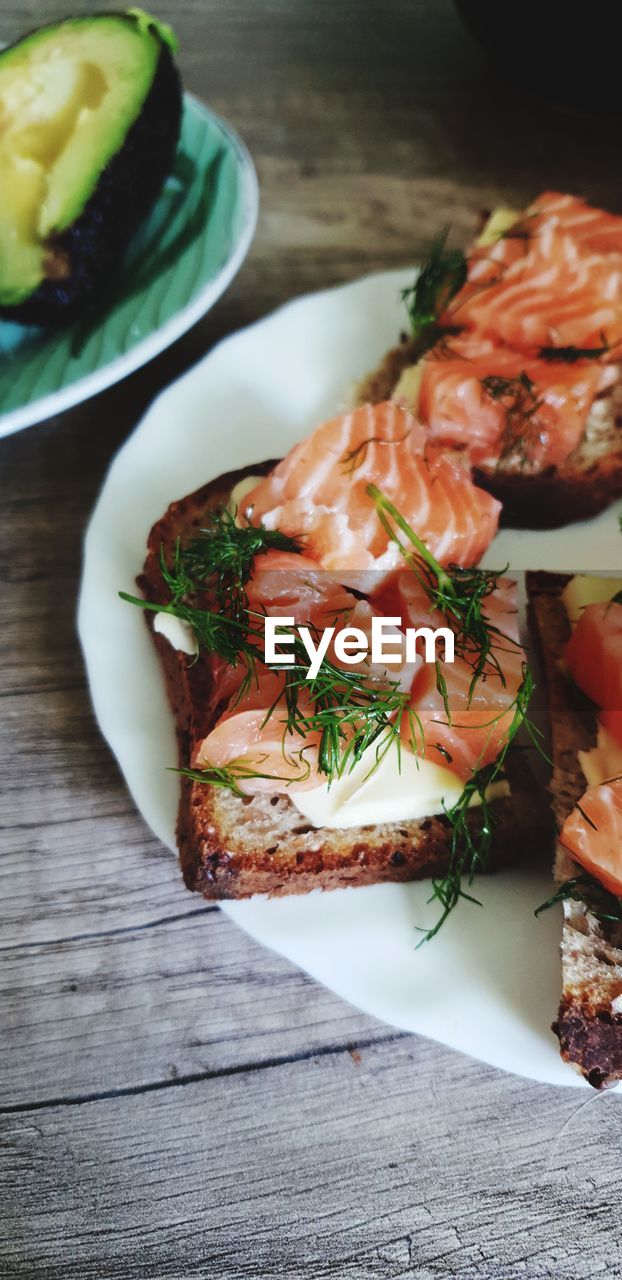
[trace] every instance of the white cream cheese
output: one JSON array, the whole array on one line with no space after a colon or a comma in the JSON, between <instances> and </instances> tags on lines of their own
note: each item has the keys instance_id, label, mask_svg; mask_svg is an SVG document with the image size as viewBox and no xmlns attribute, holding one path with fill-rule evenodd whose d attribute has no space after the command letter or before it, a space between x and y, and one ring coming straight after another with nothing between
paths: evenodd
<instances>
[{"instance_id":1,"label":"white cream cheese","mask_svg":"<svg viewBox=\"0 0 622 1280\"><path fill-rule=\"evenodd\" d=\"M622 578L592 576L585 574L577 574L569 581L562 594L562 599L571 628L575 626L579 620L583 611L588 605L608 602L622 587Z\"/></svg>"},{"instance_id":2,"label":"white cream cheese","mask_svg":"<svg viewBox=\"0 0 622 1280\"><path fill-rule=\"evenodd\" d=\"M475 243L477 247L483 248L494 245L520 218L520 212L507 207L498 207L491 213Z\"/></svg>"},{"instance_id":3,"label":"white cream cheese","mask_svg":"<svg viewBox=\"0 0 622 1280\"><path fill-rule=\"evenodd\" d=\"M290 793L290 798L302 815L316 827L348 828L368 824L378 825L418 819L440 813L459 799L465 784L447 768L415 756L411 751L403 749L399 754L394 742L374 769L376 747L371 745L351 772L336 781L308 790ZM489 799L509 793L508 783L501 779L487 790Z\"/></svg>"},{"instance_id":4,"label":"white cream cheese","mask_svg":"<svg viewBox=\"0 0 622 1280\"><path fill-rule=\"evenodd\" d=\"M155 616L153 626L156 632L166 638L175 649L192 657L198 653L198 646L195 634L189 623L184 620L164 612L158 612Z\"/></svg>"},{"instance_id":5,"label":"white cream cheese","mask_svg":"<svg viewBox=\"0 0 622 1280\"><path fill-rule=\"evenodd\" d=\"M402 373L392 393L391 399L405 405L416 417L418 410L423 370L423 361L419 360L416 364L407 367Z\"/></svg>"},{"instance_id":6,"label":"white cream cheese","mask_svg":"<svg viewBox=\"0 0 622 1280\"><path fill-rule=\"evenodd\" d=\"M257 486L264 477L257 475L250 475L237 482L231 492L227 507L231 514L235 515L240 511L244 498Z\"/></svg>"},{"instance_id":7,"label":"white cream cheese","mask_svg":"<svg viewBox=\"0 0 622 1280\"><path fill-rule=\"evenodd\" d=\"M578 751L578 760L588 786L599 785L606 781L622 775L622 747L610 733L599 723L597 742L595 746L588 751Z\"/></svg>"}]
</instances>

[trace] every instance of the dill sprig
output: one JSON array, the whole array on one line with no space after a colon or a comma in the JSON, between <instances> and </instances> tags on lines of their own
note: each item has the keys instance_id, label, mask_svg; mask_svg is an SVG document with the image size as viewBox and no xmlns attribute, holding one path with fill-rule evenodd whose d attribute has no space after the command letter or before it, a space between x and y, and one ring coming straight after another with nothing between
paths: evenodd
<instances>
[{"instance_id":1,"label":"dill sprig","mask_svg":"<svg viewBox=\"0 0 622 1280\"><path fill-rule=\"evenodd\" d=\"M122 600L149 612L168 614L185 622L192 628L199 647L219 657L228 664L235 666L242 660L249 669L254 669L254 662L257 655L255 649L247 640L245 636L246 629L240 621L223 613L193 605L180 599L173 599L167 603L154 603L121 590L118 595Z\"/></svg>"},{"instance_id":2,"label":"dill sprig","mask_svg":"<svg viewBox=\"0 0 622 1280\"><path fill-rule=\"evenodd\" d=\"M187 623L192 628L199 648L216 655L233 668L241 664L245 669L237 694L238 701L248 690L255 672L257 649L248 639L248 601L246 589L257 557L272 550L302 553L300 541L277 530L269 530L262 526L238 526L235 515L223 507L208 513L205 525L188 544L183 545L178 537L168 559L164 547L160 549L159 561L162 578L170 593L170 601L165 604L155 604L124 592L118 593L123 600L149 611L167 613Z\"/></svg>"},{"instance_id":3,"label":"dill sprig","mask_svg":"<svg viewBox=\"0 0 622 1280\"><path fill-rule=\"evenodd\" d=\"M363 440L354 448L345 452L340 459L340 467L343 475L351 476L366 460L368 451L371 445L376 444L386 446L396 446L404 442L411 432L407 431L401 436L395 439L389 439L377 436L371 436Z\"/></svg>"},{"instance_id":4,"label":"dill sprig","mask_svg":"<svg viewBox=\"0 0 622 1280\"><path fill-rule=\"evenodd\" d=\"M505 686L505 677L496 651L516 651L521 647L491 622L485 611L485 601L493 593L506 570L499 571L452 566L451 570L443 568L394 505L373 483L367 486L367 493L374 501L379 519L389 537L399 548L405 560L416 574L433 607L441 612L450 624L455 636L455 653L466 660L472 669L467 705L471 704L478 680L493 671ZM395 525L405 536L411 546L404 546L396 532ZM442 674L437 666L437 686L443 695ZM447 712L447 698L443 696Z\"/></svg>"},{"instance_id":5,"label":"dill sprig","mask_svg":"<svg viewBox=\"0 0 622 1280\"><path fill-rule=\"evenodd\" d=\"M501 404L505 411L505 422L497 466L513 456L518 456L521 466L526 465L529 460L530 447L533 442L531 438L537 430L537 414L544 401L538 398L536 391L536 385L526 372L522 371L515 377L506 377L499 375L488 375L479 380L483 390L492 400Z\"/></svg>"},{"instance_id":6,"label":"dill sprig","mask_svg":"<svg viewBox=\"0 0 622 1280\"><path fill-rule=\"evenodd\" d=\"M277 530L270 530L261 525L238 525L235 514L223 507L209 513L204 527L200 528L191 542L182 547L178 538L173 553L172 565L168 567L163 550L160 555L161 570L174 602L201 593L212 595L228 616L241 620L248 606L246 590L257 557L273 550L301 553L303 549L300 541Z\"/></svg>"},{"instance_id":7,"label":"dill sprig","mask_svg":"<svg viewBox=\"0 0 622 1280\"><path fill-rule=\"evenodd\" d=\"M574 363L583 359L598 359L609 353L610 347L606 341L605 335L601 334L602 345L598 347L581 348L576 346L545 346L540 348L537 353L539 358L546 361L566 363Z\"/></svg>"},{"instance_id":8,"label":"dill sprig","mask_svg":"<svg viewBox=\"0 0 622 1280\"><path fill-rule=\"evenodd\" d=\"M402 299L407 307L413 339L421 341L421 354L436 342L442 331L439 321L449 302L461 289L467 278L467 260L460 249L446 250L447 227L433 241L428 256L422 265L413 284L402 291Z\"/></svg>"},{"instance_id":9,"label":"dill sprig","mask_svg":"<svg viewBox=\"0 0 622 1280\"><path fill-rule=\"evenodd\" d=\"M204 768L198 769L184 768L171 770L193 781L230 791L242 799L245 794L239 786L239 782L250 779L263 779L271 781L287 781L291 779L272 774L268 774L244 765L240 762L235 761L226 766L208 765Z\"/></svg>"},{"instance_id":10,"label":"dill sprig","mask_svg":"<svg viewBox=\"0 0 622 1280\"><path fill-rule=\"evenodd\" d=\"M601 921L618 923L622 922L622 900L607 890L593 877L586 873L582 873L563 882L551 897L535 909L536 916L559 902L570 900L582 903Z\"/></svg>"},{"instance_id":11,"label":"dill sprig","mask_svg":"<svg viewBox=\"0 0 622 1280\"><path fill-rule=\"evenodd\" d=\"M415 741L418 728L423 738L420 722L410 706L410 693L399 688L398 682L379 679L369 672L365 674L347 670L324 658L315 677L308 675L308 656L301 642L297 639L292 647L296 662L283 668L285 674L284 697L287 710L286 733L298 733L302 738L319 733L318 770L330 780L341 777L355 766L369 747L376 743L381 756L393 741L399 745L404 716L408 718L410 731ZM301 703L301 692L306 696Z\"/></svg>"},{"instance_id":12,"label":"dill sprig","mask_svg":"<svg viewBox=\"0 0 622 1280\"><path fill-rule=\"evenodd\" d=\"M492 623L485 613L485 601L494 591L504 572L454 566L444 569L394 506L373 483L367 487L385 531L395 543L423 586L434 609L438 609L448 621L456 637L455 652L467 660L472 669L467 705L471 703L477 682L493 671L504 687L506 682L497 652L517 652L521 647ZM503 771L508 750L520 728L524 728L532 745L541 751L540 732L527 716L534 683L528 665L522 662L521 681L513 700L489 721L488 743L497 724L512 716L505 732L505 741L494 761L482 767L475 767L455 804L443 810L451 828L450 852L447 869L443 875L433 879L431 901L439 902L441 910L438 920L424 935L420 944L434 937L461 898L477 902L463 887L464 878L470 886L477 871L486 869L492 843L494 818L488 793ZM448 723L452 722L446 681L437 662L437 686L443 700ZM467 818L474 800L479 804L479 824L471 824ZM395 526L405 535L411 547L405 546L397 535Z\"/></svg>"},{"instance_id":13,"label":"dill sprig","mask_svg":"<svg viewBox=\"0 0 622 1280\"><path fill-rule=\"evenodd\" d=\"M528 666L522 663L522 679L513 703L490 722L491 730L512 709L512 719L507 729L504 744L494 761L481 768L476 767L465 783L463 790L455 804L443 810L451 828L450 852L447 869L443 875L432 880L432 893L429 902L438 902L442 910L435 924L425 932L419 945L435 936L451 912L462 898L479 906L480 902L463 888L464 879L470 887L476 874L487 869L494 833L494 813L489 796L490 789L500 778L503 772L508 751L520 728L525 727L533 744L539 749L539 732L528 718L528 708L534 685ZM469 812L474 801L478 803L477 821L472 825L469 821Z\"/></svg>"}]
</instances>

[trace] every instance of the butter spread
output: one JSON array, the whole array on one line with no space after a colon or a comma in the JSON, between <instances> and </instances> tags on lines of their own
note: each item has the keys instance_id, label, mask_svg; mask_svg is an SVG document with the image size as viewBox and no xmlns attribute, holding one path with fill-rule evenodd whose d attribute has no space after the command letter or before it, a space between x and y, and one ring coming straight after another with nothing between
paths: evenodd
<instances>
[{"instance_id":1,"label":"butter spread","mask_svg":"<svg viewBox=\"0 0 622 1280\"><path fill-rule=\"evenodd\" d=\"M463 781L447 768L416 756L407 749L398 750L395 741L375 768L376 745L369 747L353 770L339 779L312 789L290 793L290 798L302 815L316 827L346 828L371 824L393 823L418 819L440 813L459 799L464 787ZM487 797L491 799L510 793L507 782L501 779L488 789ZM480 803L476 796L473 803Z\"/></svg>"},{"instance_id":2,"label":"butter spread","mask_svg":"<svg viewBox=\"0 0 622 1280\"><path fill-rule=\"evenodd\" d=\"M607 602L622 588L622 578L592 576L585 574L577 574L569 581L562 594L562 599L571 628L579 621L582 612L588 605Z\"/></svg>"},{"instance_id":3,"label":"butter spread","mask_svg":"<svg viewBox=\"0 0 622 1280\"><path fill-rule=\"evenodd\" d=\"M263 477L258 475L250 475L237 482L231 492L228 504L228 509L232 514L236 514L240 511L244 498L259 484Z\"/></svg>"},{"instance_id":4,"label":"butter spread","mask_svg":"<svg viewBox=\"0 0 622 1280\"><path fill-rule=\"evenodd\" d=\"M415 364L407 367L402 373L392 393L392 399L406 406L413 414L417 416L423 369L423 361L421 360Z\"/></svg>"},{"instance_id":5,"label":"butter spread","mask_svg":"<svg viewBox=\"0 0 622 1280\"><path fill-rule=\"evenodd\" d=\"M521 217L518 211L505 207L498 207L491 213L475 243L477 247L482 248L494 245Z\"/></svg>"},{"instance_id":6,"label":"butter spread","mask_svg":"<svg viewBox=\"0 0 622 1280\"><path fill-rule=\"evenodd\" d=\"M588 751L578 751L578 757L580 765L588 786L594 786L622 775L622 747L611 734L599 723L597 742L595 746Z\"/></svg>"},{"instance_id":7,"label":"butter spread","mask_svg":"<svg viewBox=\"0 0 622 1280\"><path fill-rule=\"evenodd\" d=\"M193 657L198 651L198 646L195 634L189 623L184 620L164 612L158 612L155 616L153 627L154 631L166 638L175 649Z\"/></svg>"}]
</instances>

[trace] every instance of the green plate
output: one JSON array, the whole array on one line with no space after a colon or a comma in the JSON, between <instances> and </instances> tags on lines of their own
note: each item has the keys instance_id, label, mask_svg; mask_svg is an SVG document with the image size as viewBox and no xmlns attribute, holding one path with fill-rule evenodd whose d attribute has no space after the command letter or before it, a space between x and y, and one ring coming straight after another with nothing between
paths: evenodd
<instances>
[{"instance_id":1,"label":"green plate","mask_svg":"<svg viewBox=\"0 0 622 1280\"><path fill-rule=\"evenodd\" d=\"M230 126L190 95L185 95L181 134L174 168L148 220L134 238L113 288L100 295L91 309L72 327L57 334L0 321L0 436L9 434L68 408L119 380L170 345L208 310L236 274L250 246L256 223L259 196L255 171L247 150Z\"/></svg>"}]
</instances>

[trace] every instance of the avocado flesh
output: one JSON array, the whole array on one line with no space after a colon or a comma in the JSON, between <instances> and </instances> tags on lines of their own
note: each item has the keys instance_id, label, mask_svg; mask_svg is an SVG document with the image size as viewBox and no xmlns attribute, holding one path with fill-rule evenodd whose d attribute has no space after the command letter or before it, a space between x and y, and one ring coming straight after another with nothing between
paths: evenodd
<instances>
[{"instance_id":1,"label":"avocado flesh","mask_svg":"<svg viewBox=\"0 0 622 1280\"><path fill-rule=\"evenodd\" d=\"M15 306L31 296L44 279L60 280L71 272L71 265L56 239L80 217L109 162L122 149L126 136L139 115L153 83L161 49L158 37L122 16L71 20L36 32L0 55L0 307Z\"/></svg>"}]
</instances>

